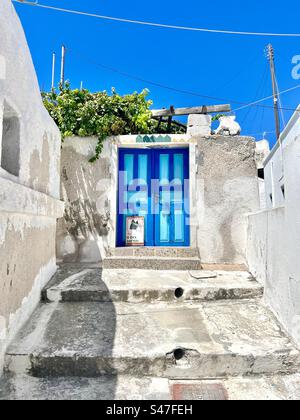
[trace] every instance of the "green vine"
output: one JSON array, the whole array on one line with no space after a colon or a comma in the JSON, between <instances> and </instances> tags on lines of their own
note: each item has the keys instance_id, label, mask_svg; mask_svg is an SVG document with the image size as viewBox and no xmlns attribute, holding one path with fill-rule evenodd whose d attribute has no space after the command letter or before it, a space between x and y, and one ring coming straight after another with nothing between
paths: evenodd
<instances>
[{"instance_id":1,"label":"green vine","mask_svg":"<svg viewBox=\"0 0 300 420\"><path fill-rule=\"evenodd\" d=\"M58 126L62 134L62 138L77 136L83 137L98 136L98 142L94 155L89 162L95 162L99 157L102 151L104 141L107 137L111 136L131 134L176 134L185 133L185 129L172 122L171 127L165 122L158 123L157 121L153 120L150 108L152 101L147 99L148 91L145 90L140 93L135 93L127 95L119 95L113 88L110 96L106 91L93 93L87 90L71 89L70 84L66 83L57 90L42 93L43 101L47 110Z\"/></svg>"}]
</instances>

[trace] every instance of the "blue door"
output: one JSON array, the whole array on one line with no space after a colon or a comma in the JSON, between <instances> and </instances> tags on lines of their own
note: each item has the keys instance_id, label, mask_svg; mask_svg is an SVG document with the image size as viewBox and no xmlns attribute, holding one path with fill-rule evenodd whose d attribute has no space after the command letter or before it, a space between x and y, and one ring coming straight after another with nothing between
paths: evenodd
<instances>
[{"instance_id":1,"label":"blue door","mask_svg":"<svg viewBox=\"0 0 300 420\"><path fill-rule=\"evenodd\" d=\"M182 148L178 149L120 149L119 158L119 180L118 205L117 246L126 246L126 216L143 216L145 220L145 246L190 246L189 209L189 156L188 149Z\"/></svg>"}]
</instances>

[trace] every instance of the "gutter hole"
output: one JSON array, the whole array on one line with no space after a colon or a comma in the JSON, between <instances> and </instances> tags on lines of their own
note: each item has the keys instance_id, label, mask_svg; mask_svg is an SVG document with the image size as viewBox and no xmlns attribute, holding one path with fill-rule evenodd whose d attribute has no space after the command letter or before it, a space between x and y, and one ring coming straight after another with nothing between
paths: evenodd
<instances>
[{"instance_id":1,"label":"gutter hole","mask_svg":"<svg viewBox=\"0 0 300 420\"><path fill-rule=\"evenodd\" d=\"M173 353L174 355L175 360L178 361L182 359L185 355L185 353L184 349L180 348L176 348L178 349L175 349Z\"/></svg>"},{"instance_id":2,"label":"gutter hole","mask_svg":"<svg viewBox=\"0 0 300 420\"><path fill-rule=\"evenodd\" d=\"M184 289L180 288L177 288L175 291L175 297L178 299L182 297L184 293Z\"/></svg>"}]
</instances>

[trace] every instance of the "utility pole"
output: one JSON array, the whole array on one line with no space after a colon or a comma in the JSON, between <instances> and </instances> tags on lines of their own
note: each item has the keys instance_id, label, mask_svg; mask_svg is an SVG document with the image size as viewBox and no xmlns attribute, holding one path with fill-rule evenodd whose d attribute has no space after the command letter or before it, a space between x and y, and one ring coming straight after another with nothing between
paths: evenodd
<instances>
[{"instance_id":1,"label":"utility pole","mask_svg":"<svg viewBox=\"0 0 300 420\"><path fill-rule=\"evenodd\" d=\"M279 106L278 108L279 100L279 96L277 87L276 76L275 68L274 53L274 49L271 43L267 47L267 57L270 63L271 76L272 84L273 95L274 107L274 111L276 130L277 141L279 140L281 132L280 131L280 127Z\"/></svg>"},{"instance_id":2,"label":"utility pole","mask_svg":"<svg viewBox=\"0 0 300 420\"><path fill-rule=\"evenodd\" d=\"M56 55L57 54L53 53L52 62L52 82L51 87L53 91L55 88L55 71L56 59Z\"/></svg>"},{"instance_id":3,"label":"utility pole","mask_svg":"<svg viewBox=\"0 0 300 420\"><path fill-rule=\"evenodd\" d=\"M64 86L65 80L65 63L66 49L64 45L62 47L61 65L61 77L60 82L62 87Z\"/></svg>"}]
</instances>

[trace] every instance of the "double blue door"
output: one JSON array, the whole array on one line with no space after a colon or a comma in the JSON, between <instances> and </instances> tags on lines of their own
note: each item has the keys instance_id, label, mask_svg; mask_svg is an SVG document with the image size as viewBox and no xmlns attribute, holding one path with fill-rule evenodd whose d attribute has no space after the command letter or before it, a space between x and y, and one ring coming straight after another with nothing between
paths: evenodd
<instances>
[{"instance_id":1,"label":"double blue door","mask_svg":"<svg viewBox=\"0 0 300 420\"><path fill-rule=\"evenodd\" d=\"M180 148L176 149L120 149L119 156L119 182L118 201L117 246L126 246L126 217L131 216L143 216L145 220L145 246L190 246L189 207L189 156L188 149Z\"/></svg>"}]
</instances>

